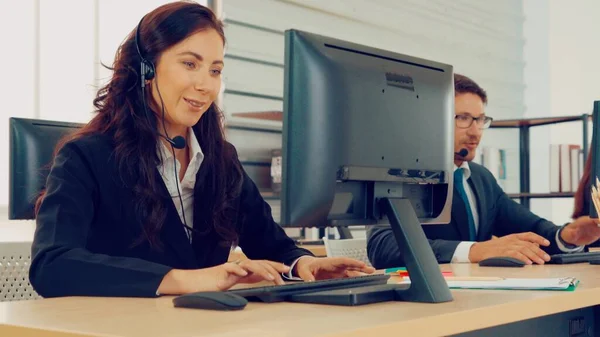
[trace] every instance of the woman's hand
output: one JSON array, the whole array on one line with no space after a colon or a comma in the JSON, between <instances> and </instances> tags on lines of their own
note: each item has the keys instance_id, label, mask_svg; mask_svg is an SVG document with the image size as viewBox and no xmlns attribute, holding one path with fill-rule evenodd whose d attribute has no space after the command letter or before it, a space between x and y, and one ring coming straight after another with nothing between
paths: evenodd
<instances>
[{"instance_id":1,"label":"woman's hand","mask_svg":"<svg viewBox=\"0 0 600 337\"><path fill-rule=\"evenodd\" d=\"M295 265L295 274L306 281L311 281L323 279L351 277L360 276L373 273L375 269L366 265L364 262L357 260L345 257L318 258L310 256L302 256Z\"/></svg>"},{"instance_id":2,"label":"woman's hand","mask_svg":"<svg viewBox=\"0 0 600 337\"><path fill-rule=\"evenodd\" d=\"M251 260L247 259L245 260L237 261L219 266L225 270L226 274L217 275L217 288L220 290L226 290L238 283L255 283L263 281L271 281L278 285L285 284L280 274L289 272L290 268L282 263L265 260Z\"/></svg>"},{"instance_id":3,"label":"woman's hand","mask_svg":"<svg viewBox=\"0 0 600 337\"><path fill-rule=\"evenodd\" d=\"M245 260L230 262L215 267L193 270L184 270L174 269L165 275L158 289L158 294L168 294L175 295L203 291L221 291L226 290L239 283L255 283L263 281L271 281L277 284L284 284L280 274L289 272L289 267L281 263L265 260Z\"/></svg>"}]
</instances>

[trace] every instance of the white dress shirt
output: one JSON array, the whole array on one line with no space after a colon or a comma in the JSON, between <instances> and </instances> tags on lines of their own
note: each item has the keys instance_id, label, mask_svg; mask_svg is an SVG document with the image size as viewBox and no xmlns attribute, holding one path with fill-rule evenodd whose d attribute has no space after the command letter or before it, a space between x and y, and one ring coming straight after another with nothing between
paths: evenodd
<instances>
[{"instance_id":1,"label":"white dress shirt","mask_svg":"<svg viewBox=\"0 0 600 337\"><path fill-rule=\"evenodd\" d=\"M475 226L475 232L477 235L479 224L479 217L477 205L477 201L471 188L467 181L470 177L471 173L469 165L467 161L464 161L459 168L454 164L455 171L461 167L463 170L463 185L469 202L469 206L471 209ZM470 263L469 257L470 248L476 242L466 241L461 241L457 247L451 261L453 263ZM581 246L571 249L565 247L558 238L558 230L555 239L560 250L566 253L581 251L585 247Z\"/></svg>"},{"instance_id":2,"label":"white dress shirt","mask_svg":"<svg viewBox=\"0 0 600 337\"><path fill-rule=\"evenodd\" d=\"M161 176L178 212L180 219L184 223L183 213L185 213L185 221L188 227L193 227L194 188L196 180L196 176L204 159L204 155L197 139L193 131L190 128L187 137L187 141L190 157L190 162L185 172L183 180L179 180L179 175L178 173L181 169L181 164L173 155L172 149L161 141L158 147L158 153L161 161L157 167ZM300 258L298 258L291 264L290 272L282 275L289 279L298 279L292 276L292 270ZM177 181L179 184L184 212L182 212L181 204L177 187ZM191 234L189 230L185 231L191 242ZM176 171L174 165L175 160Z\"/></svg>"},{"instance_id":3,"label":"white dress shirt","mask_svg":"<svg viewBox=\"0 0 600 337\"><path fill-rule=\"evenodd\" d=\"M197 174L204 159L204 155L193 131L190 128L187 137L188 149L190 157L190 162L185 172L183 180L179 180L179 173L181 169L181 164L173 155L171 147L166 145L161 140L158 150L161 161L157 167L159 172L174 203L182 223L186 223L188 227L193 227L193 218L194 188ZM183 212L182 210L177 187L178 183L183 205ZM189 239L191 240L190 230L186 230ZM185 213L185 222L184 220L183 213ZM174 165L175 160L176 171Z\"/></svg>"}]
</instances>

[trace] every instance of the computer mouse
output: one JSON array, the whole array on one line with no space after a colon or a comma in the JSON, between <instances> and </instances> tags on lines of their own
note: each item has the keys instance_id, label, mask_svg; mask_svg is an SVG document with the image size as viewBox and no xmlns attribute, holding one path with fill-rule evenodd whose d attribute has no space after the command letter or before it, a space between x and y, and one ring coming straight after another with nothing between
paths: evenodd
<instances>
[{"instance_id":1,"label":"computer mouse","mask_svg":"<svg viewBox=\"0 0 600 337\"><path fill-rule=\"evenodd\" d=\"M526 263L522 261L515 258L509 257L492 257L480 261L478 266L493 267L523 267Z\"/></svg>"},{"instance_id":2,"label":"computer mouse","mask_svg":"<svg viewBox=\"0 0 600 337\"><path fill-rule=\"evenodd\" d=\"M246 306L248 302L244 297L231 293L214 291L215 292L199 292L182 295L173 299L174 306L184 308L204 309L213 310L222 310L226 311L231 310L241 310Z\"/></svg>"}]
</instances>

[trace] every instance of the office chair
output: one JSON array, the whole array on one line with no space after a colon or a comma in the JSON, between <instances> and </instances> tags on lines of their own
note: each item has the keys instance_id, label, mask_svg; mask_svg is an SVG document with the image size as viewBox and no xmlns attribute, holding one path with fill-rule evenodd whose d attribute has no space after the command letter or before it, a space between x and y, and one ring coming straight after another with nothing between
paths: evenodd
<instances>
[{"instance_id":1,"label":"office chair","mask_svg":"<svg viewBox=\"0 0 600 337\"><path fill-rule=\"evenodd\" d=\"M324 244L326 249L327 257L347 257L362 261L366 263L371 266L370 262L367 255L367 243L365 238L350 239L334 240L323 237Z\"/></svg>"},{"instance_id":2,"label":"office chair","mask_svg":"<svg viewBox=\"0 0 600 337\"><path fill-rule=\"evenodd\" d=\"M32 242L0 242L0 302L7 301L15 301L37 299L41 298L35 291L29 282L28 272L31 261L31 246Z\"/></svg>"}]
</instances>

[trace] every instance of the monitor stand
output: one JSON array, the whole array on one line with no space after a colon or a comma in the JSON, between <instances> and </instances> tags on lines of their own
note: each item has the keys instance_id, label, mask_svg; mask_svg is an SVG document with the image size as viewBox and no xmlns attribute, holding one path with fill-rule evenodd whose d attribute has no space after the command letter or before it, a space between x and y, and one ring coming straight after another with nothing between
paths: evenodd
<instances>
[{"instance_id":1,"label":"monitor stand","mask_svg":"<svg viewBox=\"0 0 600 337\"><path fill-rule=\"evenodd\" d=\"M345 239L353 239L353 236L349 228L344 226L339 226L335 228L337 228L340 238L340 239L344 240Z\"/></svg>"},{"instance_id":2,"label":"monitor stand","mask_svg":"<svg viewBox=\"0 0 600 337\"><path fill-rule=\"evenodd\" d=\"M452 296L428 241L423 231L419 220L409 199L403 198L379 198L378 203L380 211L387 216L404 260L411 281L409 289L397 289L395 299L399 301L438 303L452 301Z\"/></svg>"},{"instance_id":3,"label":"monitor stand","mask_svg":"<svg viewBox=\"0 0 600 337\"><path fill-rule=\"evenodd\" d=\"M389 284L352 287L341 289L304 293L288 296L287 301L295 302L351 306L390 301L400 301L434 303L448 302L453 300L451 293L441 272L439 266L412 205L409 199L401 198L379 198L378 203L380 211L387 216L405 262L406 267L410 277L410 284Z\"/></svg>"}]
</instances>

